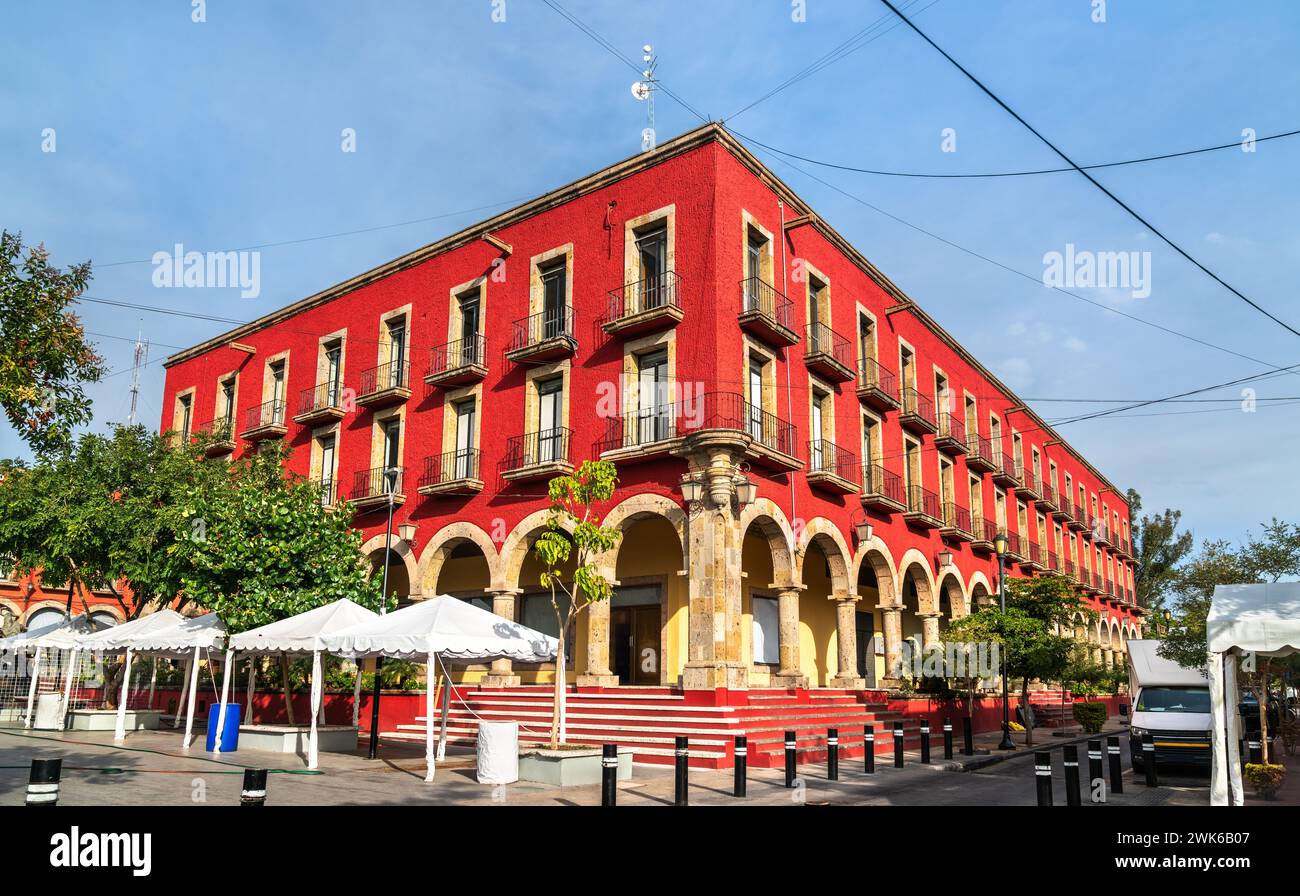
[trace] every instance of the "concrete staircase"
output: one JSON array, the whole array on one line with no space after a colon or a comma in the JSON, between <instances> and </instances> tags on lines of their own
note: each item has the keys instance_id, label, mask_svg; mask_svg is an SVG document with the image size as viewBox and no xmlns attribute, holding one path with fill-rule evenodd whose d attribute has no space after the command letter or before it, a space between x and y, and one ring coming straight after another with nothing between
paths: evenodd
<instances>
[{"instance_id":1,"label":"concrete staircase","mask_svg":"<svg viewBox=\"0 0 1300 896\"><path fill-rule=\"evenodd\" d=\"M892 754L894 722L903 722L905 750L920 749L920 721L889 710L882 704L863 703L859 692L831 690L802 691L750 690L743 705L712 706L688 703L684 694L671 688L623 688L579 692L571 688L567 695L567 734L569 743L597 745L614 742L632 751L636 762L672 764L676 736L688 736L691 767L728 768L734 764L734 737L748 736L748 765L767 768L784 766L784 732L796 731L798 762L825 761L827 728L838 728L840 758L847 759L864 755L864 725L874 725L876 754ZM521 745L538 746L548 743L554 702L551 686L523 686L501 691L472 686L455 686L448 715L448 743L453 745L474 746L479 720L519 722ZM400 724L395 731L380 731L385 739L424 743L426 718L418 716L413 724ZM932 730L932 747L937 754L942 750L942 732Z\"/></svg>"},{"instance_id":2,"label":"concrete staircase","mask_svg":"<svg viewBox=\"0 0 1300 896\"><path fill-rule=\"evenodd\" d=\"M1030 691L1029 701L1035 715L1035 723L1037 727L1055 728L1072 727L1078 724L1073 717L1073 699L1067 690L1064 700L1061 693L1058 689L1057 691Z\"/></svg>"}]
</instances>

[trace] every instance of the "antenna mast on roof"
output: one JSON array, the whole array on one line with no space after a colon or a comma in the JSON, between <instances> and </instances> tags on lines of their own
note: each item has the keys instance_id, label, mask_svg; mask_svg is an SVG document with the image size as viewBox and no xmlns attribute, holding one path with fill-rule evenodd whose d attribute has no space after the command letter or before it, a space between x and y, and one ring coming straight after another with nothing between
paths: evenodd
<instances>
[{"instance_id":1,"label":"antenna mast on roof","mask_svg":"<svg viewBox=\"0 0 1300 896\"><path fill-rule=\"evenodd\" d=\"M130 389L131 398L127 426L136 425L138 400L140 389L140 372L147 363L149 343L142 338L142 333L138 332L138 336L134 348L133 368Z\"/></svg>"},{"instance_id":2,"label":"antenna mast on roof","mask_svg":"<svg viewBox=\"0 0 1300 896\"><path fill-rule=\"evenodd\" d=\"M656 137L654 121L654 95L657 83L655 77L657 66L657 59L650 44L645 44L643 48L643 63L647 66L643 71L643 80L635 82L631 87L632 94L638 101L647 102L647 127L642 130L642 151L653 150L656 146Z\"/></svg>"}]
</instances>

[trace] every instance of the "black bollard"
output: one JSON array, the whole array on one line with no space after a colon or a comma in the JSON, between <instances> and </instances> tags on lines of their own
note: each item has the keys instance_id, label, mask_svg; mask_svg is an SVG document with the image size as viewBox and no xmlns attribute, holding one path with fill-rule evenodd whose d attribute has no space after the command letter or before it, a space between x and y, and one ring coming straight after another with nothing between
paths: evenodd
<instances>
[{"instance_id":1,"label":"black bollard","mask_svg":"<svg viewBox=\"0 0 1300 896\"><path fill-rule=\"evenodd\" d=\"M894 724L893 734L894 742L894 767L899 768L904 768L904 740L903 723L897 720Z\"/></svg>"},{"instance_id":2,"label":"black bollard","mask_svg":"<svg viewBox=\"0 0 1300 896\"><path fill-rule=\"evenodd\" d=\"M1037 792L1037 805L1041 807L1049 807L1053 805L1051 752L1037 751L1035 755L1035 772Z\"/></svg>"},{"instance_id":3,"label":"black bollard","mask_svg":"<svg viewBox=\"0 0 1300 896\"><path fill-rule=\"evenodd\" d=\"M838 731L834 728L829 728L827 738L827 779L833 781L839 779L838 770Z\"/></svg>"},{"instance_id":4,"label":"black bollard","mask_svg":"<svg viewBox=\"0 0 1300 896\"><path fill-rule=\"evenodd\" d=\"M873 774L875 770L875 748L874 725L866 725L864 733L864 772L867 774Z\"/></svg>"},{"instance_id":5,"label":"black bollard","mask_svg":"<svg viewBox=\"0 0 1300 896\"><path fill-rule=\"evenodd\" d=\"M689 759L688 738L684 736L677 736L675 742L675 806L688 806L688 765Z\"/></svg>"},{"instance_id":6,"label":"black bollard","mask_svg":"<svg viewBox=\"0 0 1300 896\"><path fill-rule=\"evenodd\" d=\"M931 759L930 752L930 727L928 719L921 722L921 762L924 764L930 764Z\"/></svg>"},{"instance_id":7,"label":"black bollard","mask_svg":"<svg viewBox=\"0 0 1300 896\"><path fill-rule=\"evenodd\" d=\"M616 789L618 770L618 744L604 744L602 748L602 806L616 806Z\"/></svg>"},{"instance_id":8,"label":"black bollard","mask_svg":"<svg viewBox=\"0 0 1300 896\"><path fill-rule=\"evenodd\" d=\"M1087 744L1089 770L1088 779L1090 788L1095 785L1096 780L1103 777L1102 750L1102 741L1098 739L1090 739Z\"/></svg>"},{"instance_id":9,"label":"black bollard","mask_svg":"<svg viewBox=\"0 0 1300 896\"><path fill-rule=\"evenodd\" d=\"M1110 780L1110 789L1113 794L1123 794L1121 750L1119 736L1108 736L1106 741L1109 764Z\"/></svg>"},{"instance_id":10,"label":"black bollard","mask_svg":"<svg viewBox=\"0 0 1300 896\"><path fill-rule=\"evenodd\" d=\"M970 715L963 717L963 736L964 740L963 749L963 754L969 756L974 755L973 736L973 721Z\"/></svg>"},{"instance_id":11,"label":"black bollard","mask_svg":"<svg viewBox=\"0 0 1300 896\"><path fill-rule=\"evenodd\" d=\"M1151 787L1158 786L1157 774L1155 758L1155 749L1151 734L1147 733L1142 736L1142 745L1146 786Z\"/></svg>"},{"instance_id":12,"label":"black bollard","mask_svg":"<svg viewBox=\"0 0 1300 896\"><path fill-rule=\"evenodd\" d=\"M1121 702L1118 707L1121 720L1127 720L1128 716L1128 704Z\"/></svg>"},{"instance_id":13,"label":"black bollard","mask_svg":"<svg viewBox=\"0 0 1300 896\"><path fill-rule=\"evenodd\" d=\"M267 770L263 769L245 768L243 786L241 791L240 806L265 806L267 791Z\"/></svg>"},{"instance_id":14,"label":"black bollard","mask_svg":"<svg viewBox=\"0 0 1300 896\"><path fill-rule=\"evenodd\" d=\"M32 759L25 804L29 806L57 806L60 786L61 768L61 758L53 759Z\"/></svg>"},{"instance_id":15,"label":"black bollard","mask_svg":"<svg viewBox=\"0 0 1300 896\"><path fill-rule=\"evenodd\" d=\"M953 759L953 731L950 717L945 717L943 727L944 749L944 759L949 760Z\"/></svg>"},{"instance_id":16,"label":"black bollard","mask_svg":"<svg viewBox=\"0 0 1300 896\"><path fill-rule=\"evenodd\" d=\"M733 795L737 797L745 797L747 781L747 736L735 736L734 749L734 780Z\"/></svg>"},{"instance_id":17,"label":"black bollard","mask_svg":"<svg viewBox=\"0 0 1300 896\"><path fill-rule=\"evenodd\" d=\"M1254 764L1260 764L1262 761L1261 736L1259 731L1251 731L1248 736L1247 747L1248 745L1248 762Z\"/></svg>"},{"instance_id":18,"label":"black bollard","mask_svg":"<svg viewBox=\"0 0 1300 896\"><path fill-rule=\"evenodd\" d=\"M785 736L785 788L793 788L795 779L795 768L797 756L797 737L795 731L786 731Z\"/></svg>"},{"instance_id":19,"label":"black bollard","mask_svg":"<svg viewBox=\"0 0 1300 896\"><path fill-rule=\"evenodd\" d=\"M1081 806L1078 750L1077 745L1070 744L1063 747L1065 781L1067 806ZM1100 761L1096 764L1100 769ZM1090 757L1090 771L1092 762Z\"/></svg>"}]
</instances>

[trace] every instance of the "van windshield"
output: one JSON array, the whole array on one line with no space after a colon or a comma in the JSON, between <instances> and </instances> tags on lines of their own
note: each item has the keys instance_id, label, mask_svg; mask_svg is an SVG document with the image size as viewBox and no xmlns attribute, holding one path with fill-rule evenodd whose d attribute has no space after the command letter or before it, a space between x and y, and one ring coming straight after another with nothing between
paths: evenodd
<instances>
[{"instance_id":1,"label":"van windshield","mask_svg":"<svg viewBox=\"0 0 1300 896\"><path fill-rule=\"evenodd\" d=\"M1142 689L1135 711L1159 712L1210 713L1210 698L1208 688L1196 687L1150 687Z\"/></svg>"}]
</instances>

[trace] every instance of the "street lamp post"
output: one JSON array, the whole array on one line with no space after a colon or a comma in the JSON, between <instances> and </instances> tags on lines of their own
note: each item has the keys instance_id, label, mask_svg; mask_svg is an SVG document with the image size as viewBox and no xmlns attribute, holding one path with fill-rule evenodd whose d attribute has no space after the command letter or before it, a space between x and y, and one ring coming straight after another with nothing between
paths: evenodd
<instances>
[{"instance_id":1,"label":"street lamp post","mask_svg":"<svg viewBox=\"0 0 1300 896\"><path fill-rule=\"evenodd\" d=\"M1015 750L1015 745L1010 734L1006 646L1004 642L1002 652L1001 670L1002 688L1002 740L998 746L998 750ZM998 587L1000 608L1003 622L1005 621L1005 556L1008 545L1008 539L1005 533L999 531L994 538L994 545L998 561Z\"/></svg>"},{"instance_id":2,"label":"street lamp post","mask_svg":"<svg viewBox=\"0 0 1300 896\"><path fill-rule=\"evenodd\" d=\"M394 499L397 488L396 479L399 474L396 468L389 467L383 471L384 481L388 499L387 508L387 521L384 560L384 566L382 574L381 599L379 611L381 616L386 613L386 602L388 594L388 576L391 557L391 544L394 508ZM374 760L378 758L378 746L380 714L382 656L377 656L375 660L370 729L368 747L367 759Z\"/></svg>"}]
</instances>

